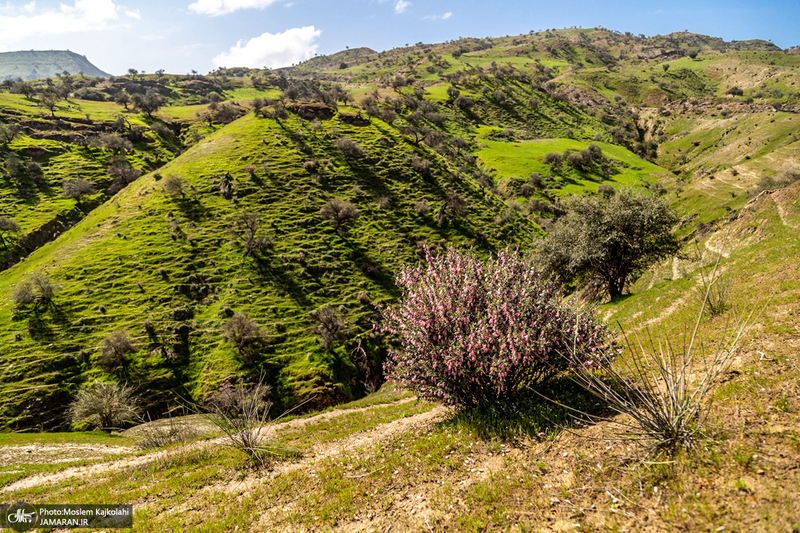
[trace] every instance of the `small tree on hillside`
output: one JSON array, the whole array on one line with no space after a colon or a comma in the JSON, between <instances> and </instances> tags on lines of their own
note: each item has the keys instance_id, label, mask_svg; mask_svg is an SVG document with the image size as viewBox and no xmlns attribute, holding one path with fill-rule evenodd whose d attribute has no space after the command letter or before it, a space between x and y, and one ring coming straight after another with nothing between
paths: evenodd
<instances>
[{"instance_id":1,"label":"small tree on hillside","mask_svg":"<svg viewBox=\"0 0 800 533\"><path fill-rule=\"evenodd\" d=\"M16 124L10 124L8 125L0 123L0 144L6 146L10 142L18 135L20 131L20 127Z\"/></svg>"},{"instance_id":2,"label":"small tree on hillside","mask_svg":"<svg viewBox=\"0 0 800 533\"><path fill-rule=\"evenodd\" d=\"M348 137L344 136L333 142L334 146L343 154L346 159L358 159L365 156L365 152L361 146L360 146Z\"/></svg>"},{"instance_id":3,"label":"small tree on hillside","mask_svg":"<svg viewBox=\"0 0 800 533\"><path fill-rule=\"evenodd\" d=\"M151 119L154 112L155 112L166 103L166 99L157 92L149 89L145 95L135 94L131 97L131 103L134 109L134 110L145 113Z\"/></svg>"},{"instance_id":4,"label":"small tree on hillside","mask_svg":"<svg viewBox=\"0 0 800 533\"><path fill-rule=\"evenodd\" d=\"M165 178L162 186L165 194L170 197L175 198L181 197L181 198L185 197L188 186L184 179L178 176L171 175Z\"/></svg>"},{"instance_id":5,"label":"small tree on hillside","mask_svg":"<svg viewBox=\"0 0 800 533\"><path fill-rule=\"evenodd\" d=\"M98 135L90 139L89 144L92 147L111 151L113 155L117 155L121 152L127 151L132 149L132 145L131 141L124 137L110 133L103 132Z\"/></svg>"},{"instance_id":6,"label":"small tree on hillside","mask_svg":"<svg viewBox=\"0 0 800 533\"><path fill-rule=\"evenodd\" d=\"M223 335L224 339L234 345L239 353L246 362L252 362L260 347L264 337L263 332L254 319L253 319L246 313L235 313L222 325Z\"/></svg>"},{"instance_id":7,"label":"small tree on hillside","mask_svg":"<svg viewBox=\"0 0 800 533\"><path fill-rule=\"evenodd\" d=\"M260 216L256 213L243 213L236 219L236 229L232 232L236 241L241 238L245 256L254 256L260 252L264 252L270 249L272 245L272 239L264 235L261 230L263 226L263 222Z\"/></svg>"},{"instance_id":8,"label":"small tree on hillside","mask_svg":"<svg viewBox=\"0 0 800 533\"><path fill-rule=\"evenodd\" d=\"M13 300L17 309L20 310L32 304L34 305L33 312L38 315L40 311L55 307L54 298L59 289L58 285L52 282L50 278L46 273L37 272L16 286L13 295Z\"/></svg>"},{"instance_id":9,"label":"small tree on hillside","mask_svg":"<svg viewBox=\"0 0 800 533\"><path fill-rule=\"evenodd\" d=\"M140 411L138 407L133 388L113 383L97 382L80 389L68 412L71 420L75 423L90 422L104 429L110 429L121 426L127 422L139 420Z\"/></svg>"},{"instance_id":10,"label":"small tree on hillside","mask_svg":"<svg viewBox=\"0 0 800 533\"><path fill-rule=\"evenodd\" d=\"M74 198L80 207L81 200L84 196L93 194L96 192L93 184L87 180L80 178L76 178L64 182L62 185L63 192L62 193L64 197L70 198Z\"/></svg>"},{"instance_id":11,"label":"small tree on hillside","mask_svg":"<svg viewBox=\"0 0 800 533\"><path fill-rule=\"evenodd\" d=\"M322 216L329 220L336 230L341 233L345 232L347 227L354 225L359 217L359 210L353 205L348 202L335 198L328 202L321 208L320 212Z\"/></svg>"},{"instance_id":12,"label":"small tree on hillside","mask_svg":"<svg viewBox=\"0 0 800 533\"><path fill-rule=\"evenodd\" d=\"M347 326L344 319L332 305L326 305L317 310L313 311L309 316L315 323L312 331L320 336L323 347L327 350L331 349L335 341L344 338L347 333Z\"/></svg>"},{"instance_id":13,"label":"small tree on hillside","mask_svg":"<svg viewBox=\"0 0 800 533\"><path fill-rule=\"evenodd\" d=\"M19 80L13 84L11 92L22 94L27 98L30 99L36 91L34 87L28 82L18 79Z\"/></svg>"},{"instance_id":14,"label":"small tree on hillside","mask_svg":"<svg viewBox=\"0 0 800 533\"><path fill-rule=\"evenodd\" d=\"M124 369L128 367L128 355L135 353L138 349L131 339L126 330L115 330L103 339L101 355L97 362L98 367L110 373L121 367Z\"/></svg>"},{"instance_id":15,"label":"small tree on hillside","mask_svg":"<svg viewBox=\"0 0 800 533\"><path fill-rule=\"evenodd\" d=\"M544 268L566 282L594 279L613 300L621 295L624 288L639 277L653 262L674 255L678 249L678 240L670 231L679 219L663 199L632 189L622 189L612 195L601 197L577 197L566 203L567 214L556 222L543 241L538 257Z\"/></svg>"},{"instance_id":16,"label":"small tree on hillside","mask_svg":"<svg viewBox=\"0 0 800 533\"><path fill-rule=\"evenodd\" d=\"M57 108L58 96L56 92L48 92L43 93L40 97L40 101L42 105L51 112L51 116L55 118L55 111Z\"/></svg>"},{"instance_id":17,"label":"small tree on hillside","mask_svg":"<svg viewBox=\"0 0 800 533\"><path fill-rule=\"evenodd\" d=\"M0 216L0 242L3 246L4 249L7 249L7 245L12 235L18 234L21 230L20 226L13 220L9 218L4 216Z\"/></svg>"},{"instance_id":18,"label":"small tree on hillside","mask_svg":"<svg viewBox=\"0 0 800 533\"><path fill-rule=\"evenodd\" d=\"M128 110L128 106L131 101L130 95L123 91L119 91L114 98L114 102L118 105L124 106L125 110Z\"/></svg>"}]
</instances>

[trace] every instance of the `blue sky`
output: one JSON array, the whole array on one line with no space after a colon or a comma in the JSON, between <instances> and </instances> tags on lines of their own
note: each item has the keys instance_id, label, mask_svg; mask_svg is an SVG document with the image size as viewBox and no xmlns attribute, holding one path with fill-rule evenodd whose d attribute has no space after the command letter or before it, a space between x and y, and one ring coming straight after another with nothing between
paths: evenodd
<instances>
[{"instance_id":1,"label":"blue sky","mask_svg":"<svg viewBox=\"0 0 800 533\"><path fill-rule=\"evenodd\" d=\"M379 51L418 42L433 43L465 37L479 37L513 35L552 28L599 26L618 31L652 35L687 30L732 40L764 38L784 48L799 45L800 2L796 0L764 0L759 2L738 0L681 0L666 2L619 0L605 2L594 0L494 0L150 0L33 0L0 2L0 51L43 49L68 49L85 55L98 67L112 74L124 74L130 67L147 72L163 69L171 73L208 72L220 66L283 67L319 54L333 53L348 47L366 46Z\"/></svg>"}]
</instances>

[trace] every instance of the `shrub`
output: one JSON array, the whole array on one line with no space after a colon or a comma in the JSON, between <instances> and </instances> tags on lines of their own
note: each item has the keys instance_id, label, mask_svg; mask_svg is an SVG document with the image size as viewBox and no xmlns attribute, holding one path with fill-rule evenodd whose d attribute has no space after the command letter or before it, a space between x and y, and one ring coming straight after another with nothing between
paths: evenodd
<instances>
[{"instance_id":1,"label":"shrub","mask_svg":"<svg viewBox=\"0 0 800 533\"><path fill-rule=\"evenodd\" d=\"M356 143L348 137L340 137L333 142L334 146L343 154L346 159L358 159L365 156L364 150Z\"/></svg>"},{"instance_id":2,"label":"shrub","mask_svg":"<svg viewBox=\"0 0 800 533\"><path fill-rule=\"evenodd\" d=\"M358 293L357 297L357 301L363 305L367 305L371 303L371 300L367 291L362 291Z\"/></svg>"},{"instance_id":3,"label":"shrub","mask_svg":"<svg viewBox=\"0 0 800 533\"><path fill-rule=\"evenodd\" d=\"M347 226L354 225L359 217L359 210L353 205L348 202L341 200L337 198L333 198L323 206L320 210L321 215L325 218L329 220L334 227L339 232L344 232Z\"/></svg>"},{"instance_id":4,"label":"shrub","mask_svg":"<svg viewBox=\"0 0 800 533\"><path fill-rule=\"evenodd\" d=\"M304 162L303 167L307 172L312 173L316 172L319 168L319 164L317 160L313 159L314 160L309 160Z\"/></svg>"},{"instance_id":5,"label":"shrub","mask_svg":"<svg viewBox=\"0 0 800 533\"><path fill-rule=\"evenodd\" d=\"M347 327L345 321L339 313L333 306L327 304L317 310L313 311L309 316L315 323L312 329L314 333L320 336L323 347L329 351L332 347L334 342L345 337L347 332Z\"/></svg>"},{"instance_id":6,"label":"shrub","mask_svg":"<svg viewBox=\"0 0 800 533\"><path fill-rule=\"evenodd\" d=\"M613 196L616 192L615 188L609 184L602 184L598 186L597 191L601 196L606 197Z\"/></svg>"},{"instance_id":7,"label":"shrub","mask_svg":"<svg viewBox=\"0 0 800 533\"><path fill-rule=\"evenodd\" d=\"M174 444L184 442L195 438L199 436L200 432L188 422L179 422L170 417L166 423L160 420L143 425L135 428L136 434L140 439L135 445L140 449L145 450L161 448Z\"/></svg>"},{"instance_id":8,"label":"shrub","mask_svg":"<svg viewBox=\"0 0 800 533\"><path fill-rule=\"evenodd\" d=\"M520 195L526 198L529 198L535 194L537 187L530 183L523 183L520 188Z\"/></svg>"},{"instance_id":9,"label":"shrub","mask_svg":"<svg viewBox=\"0 0 800 533\"><path fill-rule=\"evenodd\" d=\"M557 167L561 165L562 159L562 155L554 152L548 152L544 158L544 163L552 166L553 167Z\"/></svg>"},{"instance_id":10,"label":"shrub","mask_svg":"<svg viewBox=\"0 0 800 533\"><path fill-rule=\"evenodd\" d=\"M246 454L254 466L265 466L271 456L287 455L288 450L273 446L265 442L270 423L268 416L272 403L267 399L270 389L262 375L258 382L251 387L241 384L234 386L227 382L213 401L209 405L209 420L223 432L223 444ZM273 423L290 412L307 402L304 402L271 421Z\"/></svg>"},{"instance_id":11,"label":"shrub","mask_svg":"<svg viewBox=\"0 0 800 533\"><path fill-rule=\"evenodd\" d=\"M428 215L431 211L431 207L427 201L427 200L423 199L415 204L414 210L417 215L422 216Z\"/></svg>"},{"instance_id":12,"label":"shrub","mask_svg":"<svg viewBox=\"0 0 800 533\"><path fill-rule=\"evenodd\" d=\"M11 235L15 235L21 232L21 228L14 220L4 216L0 216L0 242L5 250L7 247L8 241L12 239Z\"/></svg>"},{"instance_id":13,"label":"shrub","mask_svg":"<svg viewBox=\"0 0 800 533\"><path fill-rule=\"evenodd\" d=\"M233 344L246 361L251 360L255 354L263 338L263 333L257 323L245 313L234 313L222 326L224 339Z\"/></svg>"},{"instance_id":14,"label":"shrub","mask_svg":"<svg viewBox=\"0 0 800 533\"><path fill-rule=\"evenodd\" d=\"M708 398L739 352L743 338L756 321L755 306L745 318L736 317L726 339L708 351L698 335L699 326L708 307L712 289L720 281L717 262L713 271L702 279L705 286L705 295L690 338L653 341L648 332L646 343L636 336L633 342L625 335L628 353L609 366L605 376L579 362L587 359L581 347L571 347L570 351L576 362L573 376L575 381L608 405L612 412L627 415L622 422L617 418L610 420L609 428L620 439L650 441L649 453L665 452L671 455L680 449L692 449L696 447L696 436L702 432L711 404Z\"/></svg>"},{"instance_id":15,"label":"shrub","mask_svg":"<svg viewBox=\"0 0 800 533\"><path fill-rule=\"evenodd\" d=\"M74 92L73 95L76 98L84 100L93 101L107 101L106 95L102 92L95 89L86 88L82 88Z\"/></svg>"},{"instance_id":16,"label":"shrub","mask_svg":"<svg viewBox=\"0 0 800 533\"><path fill-rule=\"evenodd\" d=\"M128 354L135 353L138 349L131 340L126 330L114 330L107 336L103 340L101 355L97 362L98 367L110 373L120 367L126 367L128 363L127 358Z\"/></svg>"},{"instance_id":17,"label":"shrub","mask_svg":"<svg viewBox=\"0 0 800 533\"><path fill-rule=\"evenodd\" d=\"M402 292L401 302L394 307L382 309L383 322L379 330L398 336L399 347L390 349L385 368L388 378L426 398L438 400L450 405L467 407L507 402L524 395L529 387L534 387L568 367L563 357L572 343L580 344L585 354L584 362L591 367L600 354L608 351L607 331L591 314L563 306L557 285L546 280L514 253L505 251L484 263L473 254L449 249L436 257L426 248L427 266L403 268L396 281Z\"/></svg>"},{"instance_id":18,"label":"shrub","mask_svg":"<svg viewBox=\"0 0 800 533\"><path fill-rule=\"evenodd\" d=\"M133 388L117 384L117 383L96 382L81 389L69 409L68 414L73 423L89 422L103 429L111 429L122 425L126 422L139 420L139 411Z\"/></svg>"},{"instance_id":19,"label":"shrub","mask_svg":"<svg viewBox=\"0 0 800 533\"><path fill-rule=\"evenodd\" d=\"M34 303L34 313L38 313L41 310L55 306L54 298L59 289L58 285L53 283L48 275L41 272L37 272L32 275L26 280L16 286L13 295L13 300L18 310Z\"/></svg>"},{"instance_id":20,"label":"shrub","mask_svg":"<svg viewBox=\"0 0 800 533\"><path fill-rule=\"evenodd\" d=\"M184 180L177 176L169 176L163 180L163 190L166 195L173 198L182 197L186 196L186 190L187 186Z\"/></svg>"}]
</instances>

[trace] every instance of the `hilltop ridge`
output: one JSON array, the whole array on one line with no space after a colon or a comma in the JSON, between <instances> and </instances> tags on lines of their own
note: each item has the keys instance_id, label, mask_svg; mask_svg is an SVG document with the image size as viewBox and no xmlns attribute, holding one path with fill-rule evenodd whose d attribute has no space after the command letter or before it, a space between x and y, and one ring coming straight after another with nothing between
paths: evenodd
<instances>
[{"instance_id":1,"label":"hilltop ridge","mask_svg":"<svg viewBox=\"0 0 800 533\"><path fill-rule=\"evenodd\" d=\"M111 75L98 68L89 61L86 56L67 50L31 50L29 51L17 51L0 53L0 80L15 80L19 78L27 81L52 77L66 72L74 74L82 73L87 76L103 78L107 78Z\"/></svg>"}]
</instances>

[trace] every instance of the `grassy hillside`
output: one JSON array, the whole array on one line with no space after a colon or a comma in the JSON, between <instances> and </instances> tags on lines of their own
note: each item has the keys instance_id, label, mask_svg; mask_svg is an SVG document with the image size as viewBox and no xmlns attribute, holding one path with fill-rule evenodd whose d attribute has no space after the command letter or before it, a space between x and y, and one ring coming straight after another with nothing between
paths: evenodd
<instances>
[{"instance_id":1,"label":"grassy hillside","mask_svg":"<svg viewBox=\"0 0 800 533\"><path fill-rule=\"evenodd\" d=\"M0 185L0 213L20 226L1 253L6 268L0 275L0 355L0 424L7 428L65 428L65 408L81 384L100 378L125 381L147 391L151 417L187 400L203 403L225 384L267 373L277 404L288 406L313 395L318 407L357 397L381 384L385 340L371 332L380 305L398 296L392 280L401 265L419 261L421 246L463 245L487 254L509 244L529 250L559 212L560 199L570 194L593 194L600 185L643 187L666 197L683 219L677 232L687 245L745 216L745 206L759 191L789 184L797 159L797 57L764 42L731 43L686 32L648 38L596 29L569 29L493 39L468 39L381 52L357 48L277 71L231 68L204 75L132 75L103 80L81 75L9 85L0 96L3 128L19 128L2 147L5 180ZM59 289L50 308L16 307L14 293L38 273L45 273ZM260 339L253 351L226 340L224 326L236 313L246 313L260 329ZM633 292L658 290L664 277L685 288L691 265L684 258L656 268ZM113 332L124 332L134 349L114 365L103 364L105 341ZM332 199L349 203L358 210L357 223L336 228L323 209ZM62 196L62 185L77 177L89 180L97 191L78 200ZM160 108L150 113L134 102L148 93L161 96ZM342 321L327 326L315 318L327 304ZM583 164L568 158L594 149L597 157ZM61 95L50 108L46 96L54 91ZM324 333L328 326L343 329L342 333ZM555 153L564 161L545 163Z\"/></svg>"},{"instance_id":2,"label":"grassy hillside","mask_svg":"<svg viewBox=\"0 0 800 533\"><path fill-rule=\"evenodd\" d=\"M251 114L217 131L155 174L140 178L63 235L4 273L0 287L5 337L18 339L4 349L4 360L15 362L2 375L5 419L16 425L59 423L65 401L81 382L104 375L95 365L104 337L114 330L125 329L139 349L129 365L116 371L118 377L150 391L155 408L185 398L202 399L217 389L226 378L268 370L280 400L290 403L314 394L320 406L359 394L380 377L379 347L369 338L375 305L394 297L393 274L403 263L414 262L422 244L461 243L489 251L510 242L526 242L536 231L534 224L514 214L501 225L493 224L503 205L465 175L449 174L450 163L424 148L408 143L382 121L353 126L335 117L320 122L321 130L300 134L308 125L293 117L280 122ZM255 360L244 361L222 337L222 325L233 312L245 312L264 328L269 344ZM61 286L55 309L39 314L14 310L11 296L15 288L33 272L45 272ZM331 350L323 349L312 332L311 312L326 304L334 305L348 323L349 334ZM270 249L247 257L233 235L242 214L255 213L263 224L260 231L272 241ZM334 197L352 203L361 211L357 225L339 233L321 216L321 208ZM458 194L466 203L466 215L444 213L441 225L434 219L449 195ZM365 149L363 157L346 159L332 143L347 137ZM370 359L358 369L348 355L361 337ZM177 178L184 180L185 196L167 197L162 184ZM409 162L415 158L434 162L424 174L414 170ZM218 182L229 174L235 193L221 194ZM319 160L313 174L304 163ZM301 141L303 150L286 149ZM428 212L415 206L425 203Z\"/></svg>"}]
</instances>

